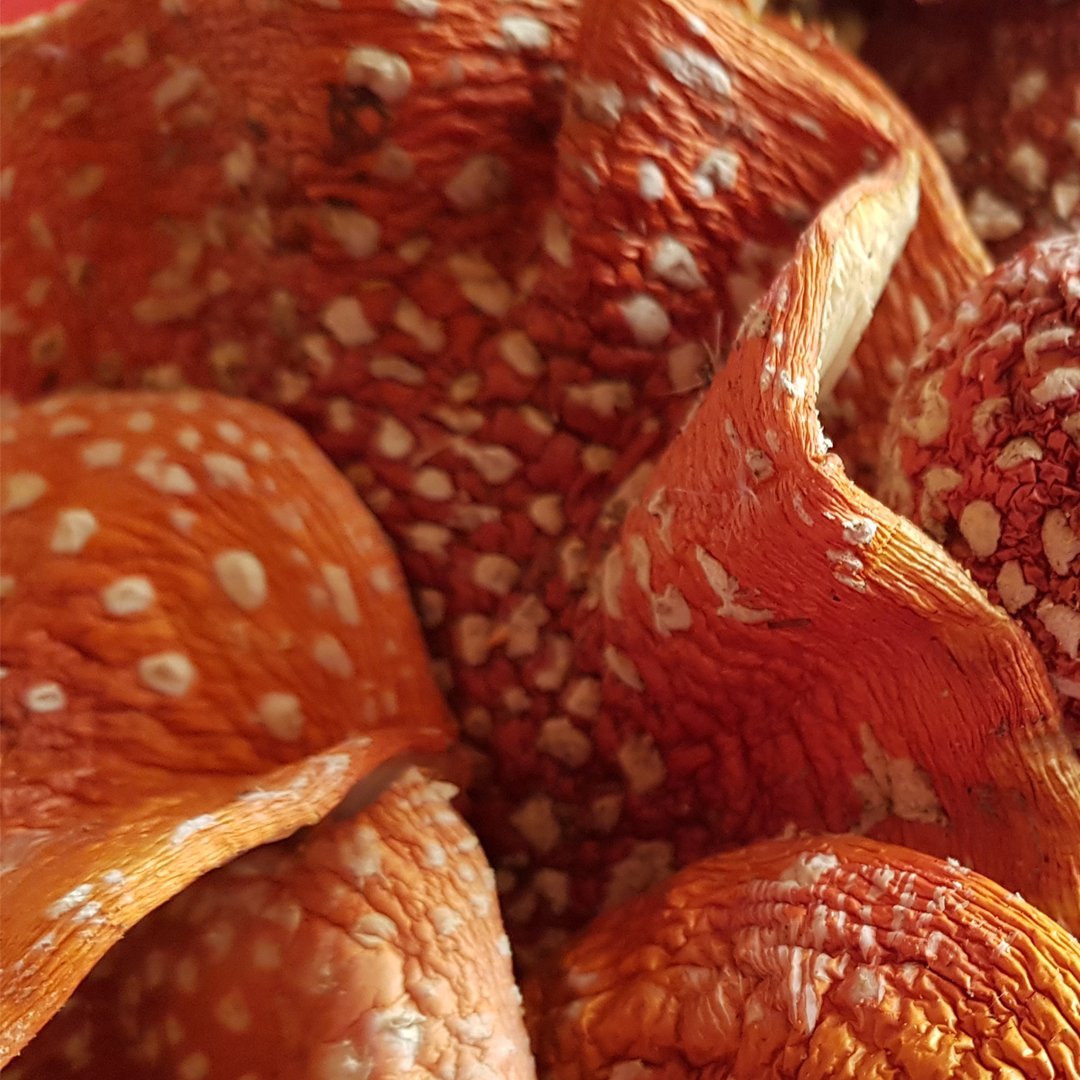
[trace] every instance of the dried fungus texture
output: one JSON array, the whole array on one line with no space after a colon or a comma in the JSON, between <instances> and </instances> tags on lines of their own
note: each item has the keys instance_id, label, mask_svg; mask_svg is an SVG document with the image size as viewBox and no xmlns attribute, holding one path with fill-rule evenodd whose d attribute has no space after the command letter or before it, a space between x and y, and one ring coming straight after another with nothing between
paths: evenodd
<instances>
[{"instance_id":1,"label":"dried fungus texture","mask_svg":"<svg viewBox=\"0 0 1080 1080\"><path fill-rule=\"evenodd\" d=\"M352 820L327 820L300 837L256 850L203 878L139 924L109 953L6 1074L12 1080L109 1080L124 1074L147 1080L275 1080L435 1080L531 1080L535 1075L492 876L475 836L449 806L454 789L411 770Z\"/></svg>"},{"instance_id":2,"label":"dried fungus texture","mask_svg":"<svg viewBox=\"0 0 1080 1080\"><path fill-rule=\"evenodd\" d=\"M881 73L907 103L935 143L964 202L972 226L997 259L1006 258L1037 237L1080 228L1080 10L1074 0L1031 0L1022 4L1001 0L960 0L922 9L894 0L875 18L861 55Z\"/></svg>"},{"instance_id":3,"label":"dried fungus texture","mask_svg":"<svg viewBox=\"0 0 1080 1080\"><path fill-rule=\"evenodd\" d=\"M402 557L439 670L470 741L488 761L474 809L518 927L589 918L604 897L636 890L673 863L668 828L692 818L701 802L694 784L653 811L650 794L667 767L645 731L645 718L692 748L675 758L675 775L723 776L733 812L689 833L678 857L746 837L788 809L768 803L749 812L758 765L728 766L707 735L718 711L731 726L719 668L692 701L638 699L596 609L605 560L627 511L722 356L740 316L783 261L814 210L852 175L920 137L889 96L849 61L763 25L732 7L684 1L582 4L581 48L571 56L578 5L555 6L508 24L486 4L346 3L336 11L290 4L254 22L250 7L101 8L92 1L79 14L7 41L5 124L16 150L5 256L19 277L4 378L22 396L52 380L213 381L289 409L301 419L373 508ZM920 154L922 209L897 269L912 295L871 327L872 353L830 369L842 424L881 410L925 315L941 311L986 265L929 150ZM87 165L103 183L70 213L66 181ZM675 611L672 631L711 650L707 629ZM566 105L556 154L561 63L567 62ZM816 796L803 796L796 817L817 825ZM828 815L842 828L862 812L855 796L849 808ZM56 277L70 255L90 274ZM141 364L145 355L169 356L168 366ZM63 102L78 115L54 124ZM378 120L369 144L357 127ZM112 140L79 141L107 127ZM234 60L258 54L256 72ZM85 320L90 304L111 319ZM266 83L268 68L291 76Z\"/></svg>"},{"instance_id":4,"label":"dried fungus texture","mask_svg":"<svg viewBox=\"0 0 1080 1080\"><path fill-rule=\"evenodd\" d=\"M774 840L703 861L681 872L661 888L603 917L526 985L527 1017L544 1080L677 1080L681 1078L848 1078L861 1080L1019 1077L1058 1080L1080 1076L1080 950L1075 939L1020 898L959 864L860 838L839 836L817 840Z\"/></svg>"},{"instance_id":5,"label":"dried fungus texture","mask_svg":"<svg viewBox=\"0 0 1080 1080\"><path fill-rule=\"evenodd\" d=\"M918 148L924 160L923 214L866 344L838 386L830 420L851 462L873 475L878 425L924 315L935 316L984 269L985 254L967 227L932 146L879 83L813 34L772 33L741 9L689 0L623 5L563 0L535 14L501 14L489 5L351 0L337 11L293 1L269 16L253 3L96 8L93 1L67 17L11 32L4 46L5 141L16 149L5 169L7 304L5 384L24 397L44 387L87 380L112 385L208 385L241 391L296 411L366 487L382 488L355 458L386 416L438 413L441 444L495 440L494 431L463 428L454 408L490 392L513 409L522 383L535 380L533 351L503 332L524 329L544 360L565 349L599 376L580 333L613 350L633 344L675 372L657 407L667 415L699 387L705 344L722 357L742 313L787 257L800 230L841 184L900 145ZM559 162L554 147L569 60L569 108L595 125L571 124ZM408 454L409 438L395 426L383 438L397 455ZM578 312L573 329L545 327L565 309ZM590 27L579 54L570 57L580 15ZM490 379L475 387L477 351ZM610 358L601 371L615 376L626 365ZM268 86L266 71L289 72ZM238 51L260 61L236 64Z\"/></svg>"},{"instance_id":6,"label":"dried fungus texture","mask_svg":"<svg viewBox=\"0 0 1080 1080\"><path fill-rule=\"evenodd\" d=\"M0 1061L19 1050L123 930L204 871L257 844L280 838L324 815L361 776L406 750L440 750L450 738L449 723L393 553L344 480L293 423L257 405L189 391L173 395L96 393L47 398L2 425L2 741L3 875L0 881L0 927L5 951Z\"/></svg>"},{"instance_id":7,"label":"dried fungus texture","mask_svg":"<svg viewBox=\"0 0 1080 1080\"><path fill-rule=\"evenodd\" d=\"M808 229L794 259L750 316L723 372L627 509L619 535L584 602L578 649L598 651L604 667L591 734L600 753L617 761L627 780L624 792L591 788L585 827L606 834L604 847L578 842L569 852L567 820L553 801L559 779L518 818L539 851L570 860L571 879L593 907L608 906L672 869L726 843L777 833L788 823L831 832L854 827L937 854L953 854L1016 889L1071 928L1078 926L1080 777L1047 676L1031 642L940 547L852 484L823 438L814 402L819 380L857 341L914 216L914 172L909 160L849 189ZM609 851L619 856L606 882L575 868L603 865ZM556 749L573 747L564 729Z\"/></svg>"},{"instance_id":8,"label":"dried fungus texture","mask_svg":"<svg viewBox=\"0 0 1080 1080\"><path fill-rule=\"evenodd\" d=\"M897 398L890 417L883 498L934 536L1011 615L1020 620L1041 651L1060 695L1073 743L1080 744L1080 233L1030 245L1000 267L930 330Z\"/></svg>"}]
</instances>

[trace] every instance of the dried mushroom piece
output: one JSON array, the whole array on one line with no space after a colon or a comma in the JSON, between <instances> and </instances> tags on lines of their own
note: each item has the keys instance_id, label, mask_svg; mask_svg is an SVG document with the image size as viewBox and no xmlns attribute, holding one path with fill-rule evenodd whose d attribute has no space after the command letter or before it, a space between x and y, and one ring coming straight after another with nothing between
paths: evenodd
<instances>
[{"instance_id":1,"label":"dried mushroom piece","mask_svg":"<svg viewBox=\"0 0 1080 1080\"><path fill-rule=\"evenodd\" d=\"M917 222L883 292L873 317L848 364L825 381L819 403L826 428L851 475L870 491L878 468L882 431L887 411L915 347L928 325L965 289L972 286L992 267L985 250L971 229L937 150L917 123L872 72L833 40L833 34L818 26L804 26L771 19L771 28L795 44L850 93L859 95L875 126L893 150L918 153L920 164L920 201ZM854 132L835 133L828 144L851 141ZM876 156L863 152L867 167L887 156L879 150Z\"/></svg>"},{"instance_id":2,"label":"dried mushroom piece","mask_svg":"<svg viewBox=\"0 0 1080 1080\"><path fill-rule=\"evenodd\" d=\"M1070 736L1080 750L1080 234L1032 244L998 268L929 331L892 409L888 431L883 499L935 537L1009 613L1021 621L1040 649L1061 698Z\"/></svg>"},{"instance_id":3,"label":"dried mushroom piece","mask_svg":"<svg viewBox=\"0 0 1080 1080\"><path fill-rule=\"evenodd\" d=\"M0 886L0 926L5 952L0 1060L9 1059L59 1006L103 952L133 923L205 871L258 844L280 838L322 817L358 779L399 752L441 750L450 739L450 727L392 551L348 486L294 424L258 406L205 394L94 394L51 398L27 408L3 428L2 478L4 617L2 652L4 872Z\"/></svg>"},{"instance_id":4,"label":"dried mushroom piece","mask_svg":"<svg viewBox=\"0 0 1080 1080\"><path fill-rule=\"evenodd\" d=\"M5 385L23 397L72 382L172 389L189 382L297 408L313 428L335 436L354 428L350 409L367 396L400 393L428 368L451 373L503 317L522 289L517 277L535 249L540 206L550 201L563 68L576 25L577 0L556 0L535 13L435 0L349 0L331 5L289 0L271 9L255 2L87 0L72 11L14 26L1 35L4 144Z\"/></svg>"},{"instance_id":5,"label":"dried mushroom piece","mask_svg":"<svg viewBox=\"0 0 1080 1080\"><path fill-rule=\"evenodd\" d=\"M1053 1080L1080 1075L1080 948L1074 938L1022 899L961 865L851 835L825 838L766 841L689 866L658 890L604 916L526 984L526 1010L541 1075L554 1080L723 1077L748 1080L766 1076L874 1080L901 1076L925 1078L1012 1076Z\"/></svg>"},{"instance_id":6,"label":"dried mushroom piece","mask_svg":"<svg viewBox=\"0 0 1080 1080\"><path fill-rule=\"evenodd\" d=\"M668 863L685 863L728 841L778 832L788 823L829 832L856 828L942 856L953 855L1015 889L1070 928L1080 927L1080 767L1066 737L1045 670L1029 639L939 546L851 483L823 437L814 401L820 384L856 343L915 215L915 172L910 158L847 189L809 228L792 263L751 313L725 368L682 433L674 440L625 516L619 543L608 556L579 641L603 649L603 710L593 725L595 742L626 770L629 790L614 838L653 834ZM620 898L617 875L608 883L608 903Z\"/></svg>"},{"instance_id":7,"label":"dried mushroom piece","mask_svg":"<svg viewBox=\"0 0 1080 1080\"><path fill-rule=\"evenodd\" d=\"M1080 229L1080 21L1074 1L1028 0L1020 5L1002 0L959 0L923 10L893 0L872 22L862 56L881 71L929 133L948 166L973 228L1000 260L1040 236Z\"/></svg>"},{"instance_id":8,"label":"dried mushroom piece","mask_svg":"<svg viewBox=\"0 0 1080 1080\"><path fill-rule=\"evenodd\" d=\"M934 150L883 86L809 33L758 20L739 6L688 0L556 3L535 14L501 13L488 6L348 1L337 9L292 3L271 14L221 4L107 6L88 0L76 12L12 29L3 42L8 205L3 226L9 283L4 384L25 398L45 387L89 380L111 385L210 385L297 410L330 451L352 465L370 438L365 412L427 416L475 396L477 345L528 326L530 335L566 307L607 345L645 347L704 341L721 358L743 313L789 255L800 230L841 185L902 146L923 157L923 207L918 227L864 346L840 381L830 420L852 462L874 474L877 427L919 330L986 269L985 254L966 225ZM512 394L534 360L518 346L506 374L481 361L494 387ZM545 257L554 261L544 275L560 284L560 307L530 301ZM570 80L561 164L554 151L565 73ZM693 365L676 380L678 397L698 389ZM579 54L570 53L580 17L587 28ZM387 440L405 455L411 427ZM267 85L267 66L290 75ZM415 391L403 406L401 382ZM288 106L275 95L288 82ZM619 160L601 156L609 141ZM237 65L238 52L260 60Z\"/></svg>"},{"instance_id":9,"label":"dried mushroom piece","mask_svg":"<svg viewBox=\"0 0 1080 1080\"><path fill-rule=\"evenodd\" d=\"M410 1080L440 1076L497 1080L532 1080L535 1074L490 869L473 834L449 806L455 789L411 770L353 819L323 821L301 837L256 850L201 879L135 927L100 963L5 1075L12 1080L110 1080L121 1074L154 1080L287 1077L291 1080Z\"/></svg>"}]
</instances>

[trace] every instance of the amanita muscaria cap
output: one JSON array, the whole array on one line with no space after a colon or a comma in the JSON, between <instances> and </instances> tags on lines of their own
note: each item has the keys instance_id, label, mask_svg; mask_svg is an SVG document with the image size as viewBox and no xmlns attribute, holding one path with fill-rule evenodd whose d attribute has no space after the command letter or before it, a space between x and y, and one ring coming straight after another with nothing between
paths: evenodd
<instances>
[{"instance_id":1,"label":"amanita muscaria cap","mask_svg":"<svg viewBox=\"0 0 1080 1080\"><path fill-rule=\"evenodd\" d=\"M359 778L396 753L442 749L450 739L449 724L393 554L371 516L304 434L289 421L256 405L207 394L94 394L47 399L4 423L2 436L3 756L4 870L0 894L0 927L5 953L0 1061L19 1050L104 952L130 925L203 872L258 844L282 837L324 815Z\"/></svg>"},{"instance_id":2,"label":"amanita muscaria cap","mask_svg":"<svg viewBox=\"0 0 1080 1080\"><path fill-rule=\"evenodd\" d=\"M295 1080L426 1080L434 1076L474 1080L530 1080L535 1074L490 869L474 835L449 806L455 788L410 770L354 819L324 821L300 837L258 849L206 876L137 925L101 962L4 1076L14 1080L112 1080L123 1074L146 1080L232 1080L281 1077Z\"/></svg>"},{"instance_id":3,"label":"amanita muscaria cap","mask_svg":"<svg viewBox=\"0 0 1080 1080\"><path fill-rule=\"evenodd\" d=\"M870 31L862 55L886 77L932 138L945 161L974 228L998 259L1009 256L1037 237L1080 229L1080 18L1075 0L1023 0L955 0L920 11L905 0L890 0L870 22Z\"/></svg>"},{"instance_id":4,"label":"amanita muscaria cap","mask_svg":"<svg viewBox=\"0 0 1080 1080\"><path fill-rule=\"evenodd\" d=\"M1060 695L1072 739L1080 750L1080 233L1030 245L1000 267L930 329L891 411L882 498L936 537L1004 609L1020 620L1039 646Z\"/></svg>"},{"instance_id":5,"label":"amanita muscaria cap","mask_svg":"<svg viewBox=\"0 0 1080 1080\"><path fill-rule=\"evenodd\" d=\"M576 923L693 857L783 828L867 828L976 863L1068 921L1076 916L1080 776L1065 744L1044 669L1026 640L937 547L855 489L821 441L816 391L860 381L846 363L896 265L881 333L865 400L885 401L890 365L987 265L933 159L890 96L852 62L717 4L685 0L586 0L578 53L570 57L570 4L506 27L489 5L343 3L339 10L293 5L260 16L216 5L88 5L10 40L4 87L25 110L4 109L17 151L8 224L19 299L4 375L24 394L44 378L138 380L231 378L237 387L296 410L361 491L396 544L467 737L486 752L489 772L471 794L519 941L540 926ZM852 196L810 235L684 434L676 436L736 321L821 202L868 165L900 158L915 153L899 194L871 198L869 254L843 237L862 233ZM550 60L569 60L567 100L556 157ZM340 99L379 128L368 143L335 104ZM152 342L178 366L152 372L139 362ZM257 68L235 62L259 41Z\"/></svg>"},{"instance_id":6,"label":"amanita muscaria cap","mask_svg":"<svg viewBox=\"0 0 1080 1080\"><path fill-rule=\"evenodd\" d=\"M787 820L829 830L854 827L940 855L952 854L1008 885L1072 928L1080 925L1080 773L1043 666L1029 639L937 544L851 483L823 437L814 401L831 366L845 363L914 217L913 166L902 160L843 192L809 228L792 262L748 318L729 359L685 429L672 443L625 513L618 541L606 557L579 640L603 649L605 708L592 725L593 739L624 768L629 786L623 820L611 831L622 840L627 819L653 842L632 847L599 899L612 904L641 880L708 851L719 839L780 830Z\"/></svg>"},{"instance_id":7,"label":"amanita muscaria cap","mask_svg":"<svg viewBox=\"0 0 1080 1080\"><path fill-rule=\"evenodd\" d=\"M541 1075L552 1080L673 1080L721 1076L735 1080L775 1077L866 1080L1019 1077L1053 1080L1080 1075L1080 948L1074 938L1019 897L957 863L944 862L907 849L847 835L827 838L766 841L692 865L654 892L604 916L526 985L526 1010Z\"/></svg>"},{"instance_id":8,"label":"amanita muscaria cap","mask_svg":"<svg viewBox=\"0 0 1080 1080\"><path fill-rule=\"evenodd\" d=\"M373 431L364 414L396 419L381 440L399 462L433 408L458 440L502 446L502 430L461 428L446 414L489 393L516 406L546 357L566 353L559 383L622 379L651 352L661 361L652 413L675 414L698 388L707 345L720 360L744 311L787 258L801 229L842 184L903 146L922 160L922 207L916 228L865 342L831 401L830 423L843 435L870 424L844 451L871 475L876 457L875 432L918 330L986 269L986 255L970 231L931 145L885 88L818 35L760 22L740 6L693 0L559 0L527 14L492 3L439 4L432 0L346 0L333 6L289 2L273 12L225 1L86 0L75 11L13 27L2 40L6 289L4 385L22 396L87 379L110 385L210 385L294 409L361 480ZM555 155L560 107L565 107L560 156Z\"/></svg>"}]
</instances>

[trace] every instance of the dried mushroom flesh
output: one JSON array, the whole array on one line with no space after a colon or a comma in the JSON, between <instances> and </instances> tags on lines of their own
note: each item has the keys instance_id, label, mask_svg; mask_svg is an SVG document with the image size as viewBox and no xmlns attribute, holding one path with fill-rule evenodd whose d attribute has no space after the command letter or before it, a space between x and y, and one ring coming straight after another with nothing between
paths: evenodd
<instances>
[{"instance_id":1,"label":"dried mushroom flesh","mask_svg":"<svg viewBox=\"0 0 1080 1080\"><path fill-rule=\"evenodd\" d=\"M290 1076L291 1080L387 1080L436 1075L532 1080L535 1076L490 869L474 835L449 806L454 788L410 770L358 814L322 822L298 837L258 849L205 876L140 923L110 951L6 1074L13 1080L110 1080L123 1073L148 1080Z\"/></svg>"}]
</instances>

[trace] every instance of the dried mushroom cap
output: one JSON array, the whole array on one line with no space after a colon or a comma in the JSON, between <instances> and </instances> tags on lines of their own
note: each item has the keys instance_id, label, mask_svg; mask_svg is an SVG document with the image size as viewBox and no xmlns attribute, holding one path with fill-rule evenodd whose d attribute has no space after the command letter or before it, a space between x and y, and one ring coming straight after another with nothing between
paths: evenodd
<instances>
[{"instance_id":1,"label":"dried mushroom cap","mask_svg":"<svg viewBox=\"0 0 1080 1080\"><path fill-rule=\"evenodd\" d=\"M606 640L608 711L597 720L598 739L616 746L637 789L631 809L638 820L664 824L683 862L705 853L718 838L781 830L787 821L819 829L857 828L940 855L952 854L1024 894L1068 927L1080 927L1080 767L1061 728L1060 716L1039 657L1025 635L940 547L851 483L823 438L814 402L818 383L856 342L912 221L915 192L910 160L849 187L809 228L792 263L749 317L728 362L684 431L670 446L625 517L618 546L608 562L591 634Z\"/></svg>"},{"instance_id":2,"label":"dried mushroom cap","mask_svg":"<svg viewBox=\"0 0 1080 1080\"><path fill-rule=\"evenodd\" d=\"M60 379L82 380L108 345L127 359L113 371L121 382L164 375L141 369L132 341L167 339L180 377L203 381L231 371L239 388L297 411L381 519L414 586L430 644L471 743L487 756L486 782L471 793L518 942L544 927L577 923L692 857L778 829L792 816L804 827L839 829L898 816L951 850L935 794L876 700L844 703L844 737L823 746L811 713L849 695L849 674L825 648L839 596L777 628L743 627L732 654L715 637L728 613L748 606L710 562L706 573L690 544L654 590L647 560L667 558L662 535L618 545L623 516L641 500L651 472L720 361L740 315L785 260L806 220L850 177L908 145L920 156L920 211L900 265L919 303L886 301L867 361L831 366L825 385L864 382L879 406L927 315L944 309L986 266L911 124L877 83L819 43L789 38L733 9L706 2L585 2L579 55L569 57L577 5L545 8L551 49L507 45L490 5L361 5L291 8L258 19L261 54L295 75L297 112L264 105L263 73L247 88L246 15L201 3L180 19L154 5L93 7L11 45L4 86L37 85L28 113L3 112L18 151L9 249L30 283L53 272L53 256L37 246L45 219L60 250L87 252L96 272L58 306L17 304L25 330L9 342L4 374L21 393L33 392L44 371L30 362L31 342L60 319L67 350L48 370ZM22 160L32 162L39 190L59 191L76 155L162 145L171 168L152 184L121 186L138 244L109 233L115 265L88 244L100 235L41 209L37 192L17 182ZM320 111L348 53L344 40L387 51L399 82L380 89L381 147L328 158ZM175 125L164 135L145 95L173 75L167 58L221 86L213 128ZM123 89L132 109L110 126L113 142L84 144L42 122L104 70L113 73L76 123L93 129ZM222 268L231 284L195 315L145 327L131 313L148 289L180 295ZM145 63L127 70L90 49L78 66L43 62L68 35L118 43L132 27L151 29ZM751 577L774 577L787 606L813 568L792 562L784 540L802 541L788 517L762 522L777 570L751 567ZM734 472L744 492L771 481L765 432ZM879 657L927 624L903 605L873 641ZM713 491L712 447L668 492ZM556 156L552 62L568 60L566 113ZM772 712L754 699L761 656L792 674L764 688ZM90 303L115 315L87 348L80 311ZM857 608L848 619L848 654L869 650ZM1025 825L1073 812L1052 792ZM743 738L743 697L766 723L760 737ZM859 710L879 719L885 742L860 739ZM975 790L950 802L959 819L980 818ZM646 658L653 649L678 659L664 679ZM238 143L251 141L256 164L245 186L247 152L220 162ZM305 232L310 210L341 235ZM1062 825L1025 851L1060 848ZM1024 790L1040 759L1009 774ZM961 691L967 677L954 672L939 690ZM373 80L369 52L351 70ZM252 102L251 117L228 111L236 99ZM898 675L887 672L888 697L900 697ZM381 176L385 160L413 171ZM929 731L918 759L934 762ZM299 175L283 170L298 145ZM630 616L611 598L623 588ZM745 536L741 508L731 532Z\"/></svg>"},{"instance_id":3,"label":"dried mushroom cap","mask_svg":"<svg viewBox=\"0 0 1080 1080\"><path fill-rule=\"evenodd\" d=\"M872 72L835 43L832 34L819 26L805 27L777 20L770 25L808 54L844 89L845 96L858 95L869 118L886 135L891 149L918 154L920 163L920 204L917 222L880 298L873 317L849 363L823 382L819 403L824 423L852 477L871 490L877 472L883 423L914 346L931 321L992 268L984 247L973 233L937 150L914 120ZM828 143L832 153L836 139L851 141L852 132L837 132ZM887 155L864 153L864 161L871 164Z\"/></svg>"},{"instance_id":4,"label":"dried mushroom cap","mask_svg":"<svg viewBox=\"0 0 1080 1080\"><path fill-rule=\"evenodd\" d=\"M1049 1079L1080 1076L1080 948L1074 938L1022 899L963 866L864 838L841 837L766 841L694 864L654 892L604 916L526 985L526 1011L541 1074L551 1080L723 1077L877 1078L1022 1077Z\"/></svg>"},{"instance_id":5,"label":"dried mushroom cap","mask_svg":"<svg viewBox=\"0 0 1080 1080\"><path fill-rule=\"evenodd\" d=\"M111 1080L122 1073L154 1080L288 1076L289 1080L407 1080L443 1076L496 1080L530 1080L535 1075L490 870L475 837L449 806L454 789L411 770L354 819L324 821L301 837L256 850L203 878L140 923L109 953L6 1074L12 1080Z\"/></svg>"},{"instance_id":6,"label":"dried mushroom cap","mask_svg":"<svg viewBox=\"0 0 1080 1080\"><path fill-rule=\"evenodd\" d=\"M1032 0L1019 4L998 1L972 4L955 2L923 10L893 4L884 16L874 20L862 56L883 73L928 132L948 166L973 227L999 260L1041 236L1080 228L1080 24L1075 3Z\"/></svg>"},{"instance_id":7,"label":"dried mushroom cap","mask_svg":"<svg viewBox=\"0 0 1080 1080\"><path fill-rule=\"evenodd\" d=\"M1073 741L1080 745L1080 234L1032 244L1000 267L930 329L892 409L886 450L891 461L882 497L945 545L997 602L1022 623L1038 645L1058 690Z\"/></svg>"},{"instance_id":8,"label":"dried mushroom cap","mask_svg":"<svg viewBox=\"0 0 1080 1080\"><path fill-rule=\"evenodd\" d=\"M4 851L0 923L5 952L1 1059L19 1050L122 931L201 873L238 853L317 820L372 768L403 750L441 750L451 733L397 566L383 535L342 479L295 425L261 407L208 394L93 394L46 399L4 424L2 466L4 629L2 652Z\"/></svg>"},{"instance_id":9,"label":"dried mushroom cap","mask_svg":"<svg viewBox=\"0 0 1080 1080\"><path fill-rule=\"evenodd\" d=\"M606 344L672 348L702 339L722 355L743 312L788 256L798 233L841 184L899 147L916 148L924 160L923 215L863 350L838 390L832 423L851 439L850 457L872 474L877 442L852 430L880 421L924 314L932 318L985 269L985 254L966 226L933 149L885 90L811 34L784 29L788 41L740 9L692 0L616 4L562 0L535 14L502 14L492 6L378 2L285 9L271 17L220 3L105 6L91 0L61 20L40 20L10 32L4 44L5 140L10 146L4 235L11 261L4 382L25 398L44 386L92 380L111 385L210 385L299 410L331 450L352 461L367 439L366 408L394 415L400 381L415 387L434 369L445 375L424 391L446 408L475 372L476 343L525 326L531 335L553 318L547 289L534 289L542 252L557 262L561 309L580 307L568 345L585 329ZM570 121L577 129L557 164L554 139L566 72ZM290 73L291 108L282 109L265 82L266 65ZM404 455L416 433L409 423L386 441ZM618 160L592 156L617 127ZM589 27L580 57L570 57L580 15ZM86 311L113 313L89 335ZM171 363L148 365L143 358L169 351ZM933 251L935 275L915 271ZM509 378L515 394L525 358ZM260 57L249 66L235 63L238 54ZM489 389L505 394L507 374Z\"/></svg>"}]
</instances>

